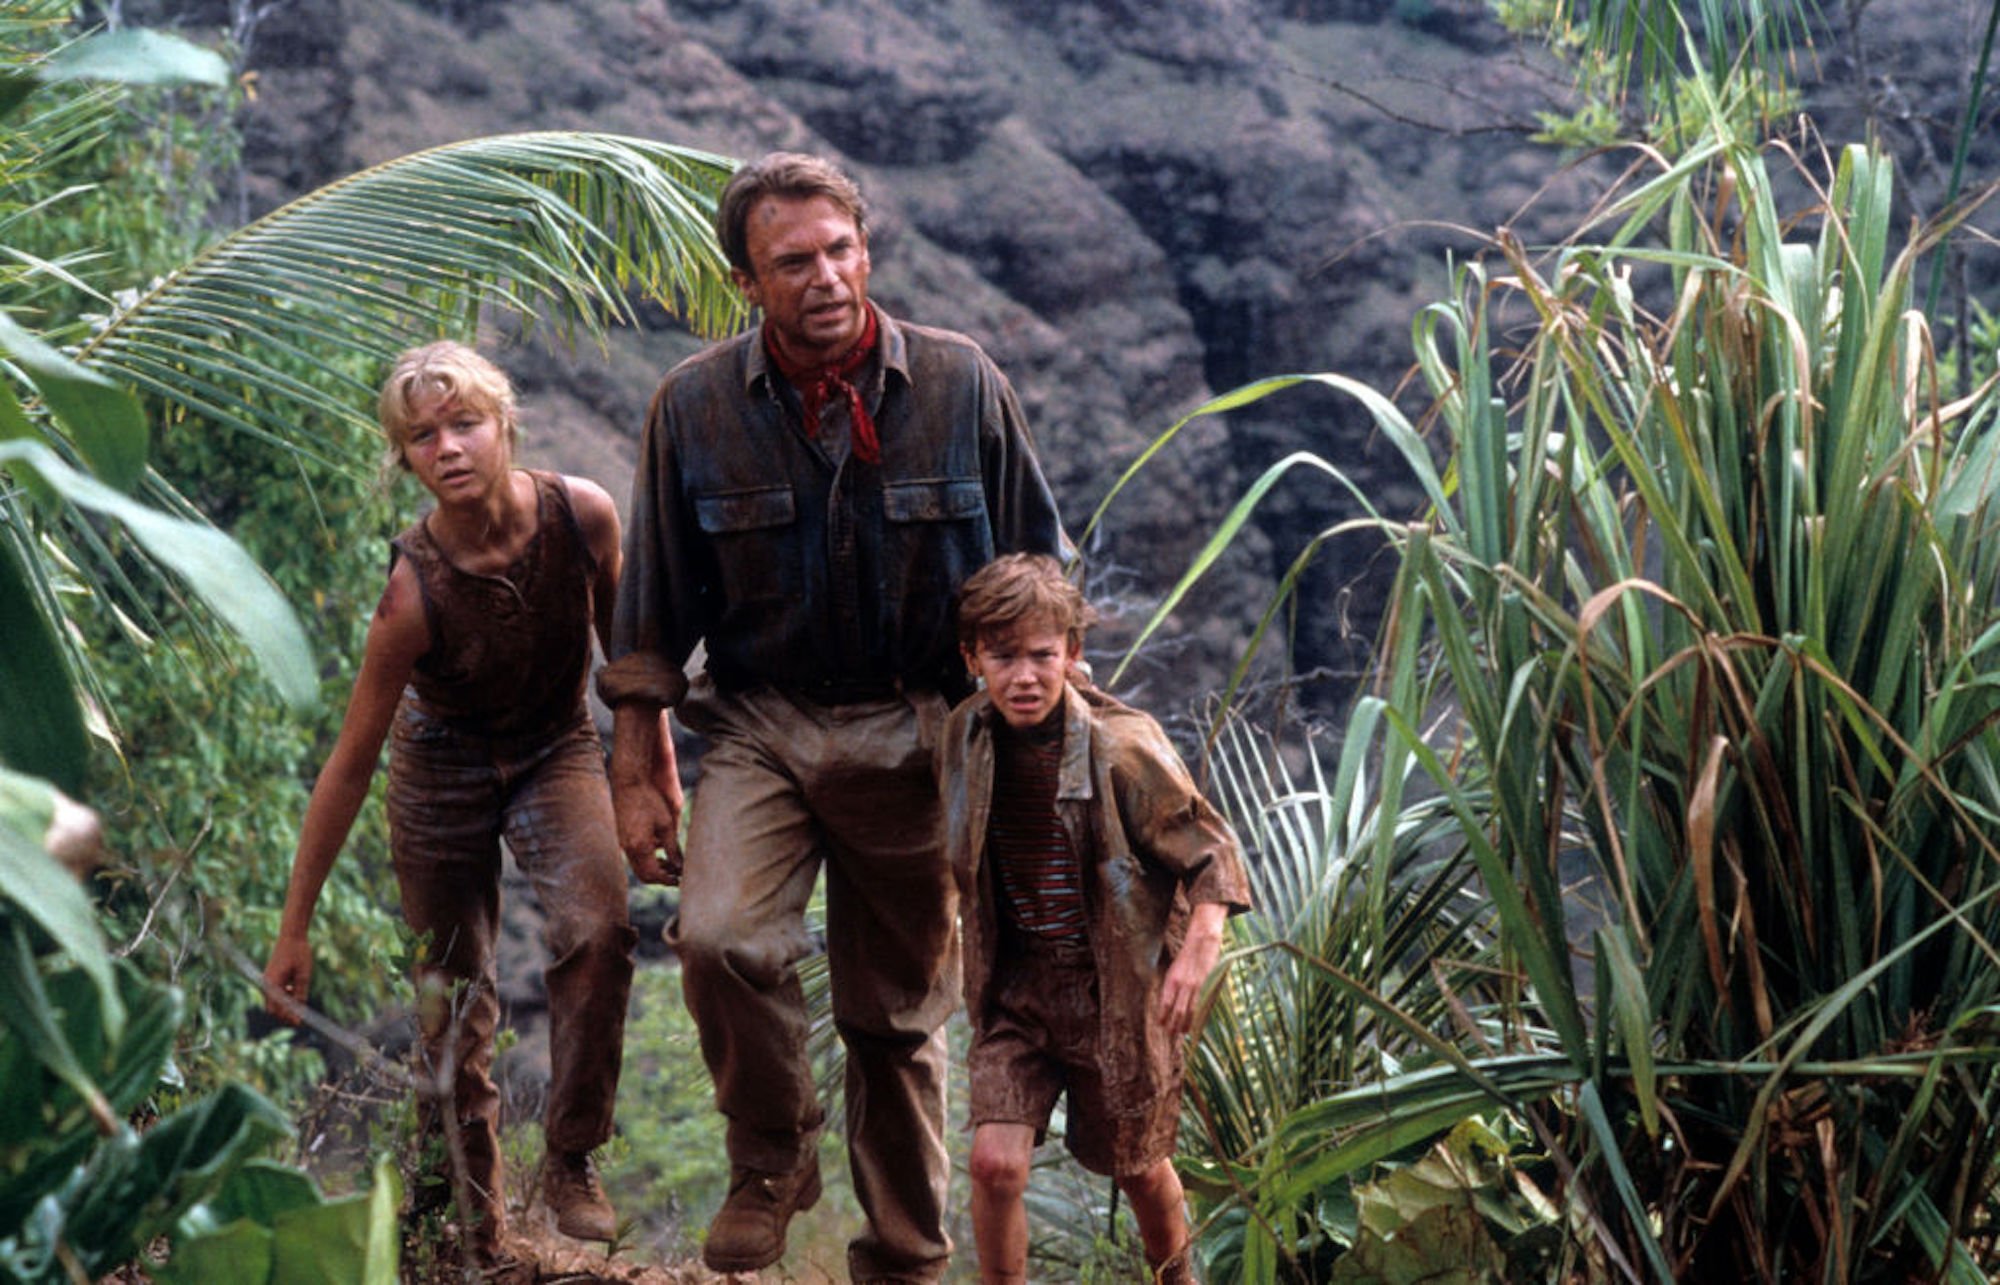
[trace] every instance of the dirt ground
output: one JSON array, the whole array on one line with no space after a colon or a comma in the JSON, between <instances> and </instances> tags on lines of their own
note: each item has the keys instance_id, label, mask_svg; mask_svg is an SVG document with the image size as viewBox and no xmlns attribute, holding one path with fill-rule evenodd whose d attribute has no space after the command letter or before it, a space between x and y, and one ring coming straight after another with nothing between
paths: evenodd
<instances>
[{"instance_id":1,"label":"dirt ground","mask_svg":"<svg viewBox=\"0 0 2000 1285\"><path fill-rule=\"evenodd\" d=\"M611 1247L572 1239L557 1232L547 1211L537 1202L524 1211L516 1209L510 1220L508 1246L519 1258L537 1263L534 1285L758 1285L821 1285L839 1279L808 1268L800 1270L783 1261L762 1273L717 1274L695 1261L667 1263L645 1261L646 1249ZM405 1266L404 1285L460 1285L455 1277L418 1279Z\"/></svg>"}]
</instances>

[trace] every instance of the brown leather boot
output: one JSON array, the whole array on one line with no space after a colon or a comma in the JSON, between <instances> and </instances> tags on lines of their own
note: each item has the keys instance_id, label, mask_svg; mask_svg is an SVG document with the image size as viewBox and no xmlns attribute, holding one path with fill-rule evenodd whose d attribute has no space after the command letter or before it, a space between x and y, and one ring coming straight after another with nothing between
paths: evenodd
<instances>
[{"instance_id":1,"label":"brown leather boot","mask_svg":"<svg viewBox=\"0 0 2000 1285\"><path fill-rule=\"evenodd\" d=\"M555 1217L557 1229L564 1235L580 1239L609 1242L617 1237L617 1222L615 1212L604 1191L591 1155L587 1152L550 1151L545 1158L542 1174L542 1194L545 1203Z\"/></svg>"},{"instance_id":2,"label":"brown leather boot","mask_svg":"<svg viewBox=\"0 0 2000 1285\"><path fill-rule=\"evenodd\" d=\"M790 1174L774 1174L745 1169L734 1170L728 1195L709 1227L703 1250L703 1262L712 1270L723 1272L756 1271L777 1261L785 1250L787 1225L795 1213L812 1208L823 1190L817 1160L813 1159Z\"/></svg>"}]
</instances>

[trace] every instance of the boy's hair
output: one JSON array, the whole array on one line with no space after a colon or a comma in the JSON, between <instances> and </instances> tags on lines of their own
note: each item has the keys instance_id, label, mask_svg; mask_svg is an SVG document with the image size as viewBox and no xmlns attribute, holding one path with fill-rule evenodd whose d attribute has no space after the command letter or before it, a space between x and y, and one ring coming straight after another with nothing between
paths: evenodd
<instances>
[{"instance_id":1,"label":"boy's hair","mask_svg":"<svg viewBox=\"0 0 2000 1285\"><path fill-rule=\"evenodd\" d=\"M775 151L738 168L719 197L715 219L718 241L732 267L754 277L747 247L747 224L750 211L758 201L768 196L802 200L823 196L852 218L858 234L865 242L867 231L865 203L856 184L828 160L814 155Z\"/></svg>"},{"instance_id":2,"label":"boy's hair","mask_svg":"<svg viewBox=\"0 0 2000 1285\"><path fill-rule=\"evenodd\" d=\"M1068 580L1056 558L1040 553L1011 553L996 558L969 577L960 589L957 622L960 642L967 650L975 650L982 636L998 633L1026 622L1045 622L1052 628L1061 630L1070 642L1080 646L1085 631L1097 616L1079 588Z\"/></svg>"},{"instance_id":3,"label":"boy's hair","mask_svg":"<svg viewBox=\"0 0 2000 1285\"><path fill-rule=\"evenodd\" d=\"M405 350L398 356L380 392L377 418L388 446L385 467L409 469L404 454L417 403L440 397L495 416L506 432L510 446L518 446L516 395L510 379L497 366L466 345L452 341L441 341Z\"/></svg>"}]
</instances>

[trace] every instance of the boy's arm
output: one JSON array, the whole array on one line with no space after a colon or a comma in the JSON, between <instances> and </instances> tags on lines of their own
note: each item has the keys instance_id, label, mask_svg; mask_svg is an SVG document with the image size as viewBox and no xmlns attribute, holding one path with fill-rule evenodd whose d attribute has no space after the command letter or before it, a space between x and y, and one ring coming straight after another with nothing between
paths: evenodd
<instances>
[{"instance_id":1,"label":"boy's arm","mask_svg":"<svg viewBox=\"0 0 2000 1285\"><path fill-rule=\"evenodd\" d=\"M1183 944L1164 978L1159 995L1157 1016L1160 1023L1172 1036L1180 1037L1193 1029L1197 1003L1204 985L1219 959L1223 927L1230 907L1221 902L1203 902L1193 906Z\"/></svg>"},{"instance_id":2,"label":"boy's arm","mask_svg":"<svg viewBox=\"0 0 2000 1285\"><path fill-rule=\"evenodd\" d=\"M407 562L397 562L368 629L363 661L334 747L313 788L301 826L278 935L264 974L266 1007L276 1018L295 1023L309 990L313 963L308 933L318 897L365 797L391 720L416 661L430 647L428 626L414 572Z\"/></svg>"},{"instance_id":3,"label":"boy's arm","mask_svg":"<svg viewBox=\"0 0 2000 1285\"><path fill-rule=\"evenodd\" d=\"M1112 775L1120 821L1137 854L1163 868L1179 880L1190 904L1219 903L1229 910L1246 910L1250 904L1249 888L1236 838L1218 811L1201 795L1184 763L1156 722L1143 716L1123 722L1109 751L1114 755Z\"/></svg>"}]
</instances>

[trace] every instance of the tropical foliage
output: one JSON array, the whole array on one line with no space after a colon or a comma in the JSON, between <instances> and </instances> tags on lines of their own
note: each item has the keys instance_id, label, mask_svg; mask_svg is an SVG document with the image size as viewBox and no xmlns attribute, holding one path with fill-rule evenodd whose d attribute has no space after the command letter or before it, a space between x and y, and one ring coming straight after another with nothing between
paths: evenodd
<instances>
[{"instance_id":1,"label":"tropical foliage","mask_svg":"<svg viewBox=\"0 0 2000 1285\"><path fill-rule=\"evenodd\" d=\"M369 409L380 360L410 341L473 333L484 307L538 311L561 329L598 333L646 293L707 328L728 324L736 305L706 231L707 208L728 167L719 159L638 141L569 134L477 141L384 166L276 212L137 289L115 292L100 283L142 243L157 255L152 197L126 205L113 254L92 254L57 227L85 226L110 207L61 173L116 140L116 92L91 85L223 78L214 54L138 31L74 40L68 4L26 0L0 7L8 72L0 77L0 220L9 250L0 269L0 478L0 623L0 762L79 788L91 740L122 750L136 723L144 754L123 760L133 779L163 763L188 762L194 775L154 794L200 807L254 744L291 748L257 775L298 777L298 740L259 734L296 716L266 704L266 717L203 722L195 706L253 660L298 704L318 688L302 630L269 577L148 463L150 416L205 449L179 452L166 471L263 549L301 534L266 512L286 481L250 458L287 462L300 485L291 513L318 500L321 531L336 530L373 473ZM148 958L210 1001L214 966L188 970L217 924L218 899L167 952L137 953L163 904L141 898L146 927L121 951L108 949L87 896L44 848L59 797L41 780L0 769L0 1059L9 1068L0 1152L0 1277L33 1281L102 1275L167 1233L175 1250L160 1279L246 1281L395 1278L394 1175L379 1168L372 1193L329 1203L297 1172L253 1160L289 1131L283 1113L227 1077L192 1087L180 1076L189 992L143 971ZM217 899L271 845L262 813L242 807L201 829L215 861L178 864ZM290 557L285 588L303 597L317 579ZM128 657L156 665L149 682Z\"/></svg>"},{"instance_id":2,"label":"tropical foliage","mask_svg":"<svg viewBox=\"0 0 2000 1285\"><path fill-rule=\"evenodd\" d=\"M156 1237L171 1233L202 1280L257 1285L282 1277L269 1222L283 1217L293 1230L291 1251L328 1265L348 1280L394 1280L394 1176L379 1175L375 1196L328 1203L304 1175L254 1161L289 1126L275 1106L240 1084L182 1103L167 1086L184 996L108 950L90 902L58 853L87 868L96 822L44 780L0 767L0 1077L8 1087L0 1121L0 1281L33 1282L90 1279L139 1256ZM81 712L36 595L49 585L21 505L43 518L78 509L116 521L209 598L226 621L281 648L276 673L297 679L305 660L290 613L238 547L206 525L174 519L121 494L144 462L145 434L137 400L8 318L0 331L14 385L0 384L0 462L22 490L9 492L10 540L0 546L0 619L7 621L7 659L0 663L0 707L6 710L0 760L75 783L84 755ZM34 176L25 154L73 131L91 99L71 96L36 114L33 91L68 81L215 78L216 59L179 43L129 37L81 41L0 81L0 114L27 110L27 124L6 126L3 168L15 192ZM19 289L61 268L16 251L9 285ZM8 37L40 34L43 16L21 6L0 15ZM142 1131L131 1120L156 1116Z\"/></svg>"},{"instance_id":3,"label":"tropical foliage","mask_svg":"<svg viewBox=\"0 0 2000 1285\"><path fill-rule=\"evenodd\" d=\"M1557 1273L1637 1279L1985 1279L1996 1170L2000 997L1995 702L2000 563L1989 537L2000 434L1991 382L1955 402L1941 396L1914 273L1927 240L1891 253L1891 171L1880 155L1849 148L1808 211L1780 211L1763 154L1719 139L1630 186L1594 231L1540 258L1503 239L1494 266L1462 265L1453 297L1425 311L1414 331L1442 468L1392 404L1348 382L1424 484L1432 506L1417 523L1380 523L1403 560L1376 691L1359 704L1336 783L1262 790L1252 825L1297 825L1300 851L1336 854L1301 867L1308 895L1357 918L1333 939L1286 922L1301 898L1276 889L1269 946L1252 934L1203 1043L1201 1118L1244 1279L1319 1279L1315 1246L1354 1244L1354 1194L1384 1159L1411 1160L1454 1127L1512 1128L1536 1163L1513 1182L1516 1212L1545 1190L1566 1246ZM1370 1020L1339 1041L1302 1095L1291 1059L1322 1014ZM1391 941L1399 907L1429 895L1433 929ZM1214 1103L1276 1102L1275 1117L1241 1127ZM1482 910L1463 910L1451 863L1475 867ZM1509 1212L1467 1188L1493 1234L1507 1238ZM1352 782L1371 757L1384 798L1364 801ZM1414 769L1429 797L1405 803L1396 784Z\"/></svg>"}]
</instances>

